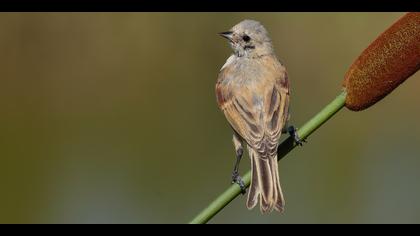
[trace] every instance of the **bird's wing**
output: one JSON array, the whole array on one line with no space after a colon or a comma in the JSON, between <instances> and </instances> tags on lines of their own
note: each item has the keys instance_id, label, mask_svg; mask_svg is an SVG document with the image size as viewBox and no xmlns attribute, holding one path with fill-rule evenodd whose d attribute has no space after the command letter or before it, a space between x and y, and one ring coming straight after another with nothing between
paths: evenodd
<instances>
[{"instance_id":1,"label":"bird's wing","mask_svg":"<svg viewBox=\"0 0 420 236\"><path fill-rule=\"evenodd\" d=\"M237 84L237 78L229 78L229 76L237 76L237 73L233 73L227 68L221 71L218 82L216 85L216 93L219 106L223 111L228 121L234 130L253 148L257 151L262 154L262 157L271 156L277 151L277 143L288 115L289 93L289 88L286 71L280 63L276 63L264 63L266 66L263 73L251 74L239 73L240 76L257 76L257 78L242 79L243 83Z\"/></svg>"},{"instance_id":2,"label":"bird's wing","mask_svg":"<svg viewBox=\"0 0 420 236\"><path fill-rule=\"evenodd\" d=\"M271 156L272 155L277 152L278 142L282 132L282 130L287 121L289 114L288 115L289 105L289 86L287 78L287 74L286 72L276 79L275 84L270 92L268 89L268 96L266 96L265 110L264 114L265 120L264 119L265 129L265 140L266 148Z\"/></svg>"}]
</instances>

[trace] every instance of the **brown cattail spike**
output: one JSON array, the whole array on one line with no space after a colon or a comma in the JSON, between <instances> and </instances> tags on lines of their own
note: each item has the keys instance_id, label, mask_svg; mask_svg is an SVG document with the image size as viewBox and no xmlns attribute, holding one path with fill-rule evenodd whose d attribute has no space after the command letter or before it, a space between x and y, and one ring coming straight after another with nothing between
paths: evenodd
<instances>
[{"instance_id":1,"label":"brown cattail spike","mask_svg":"<svg viewBox=\"0 0 420 236\"><path fill-rule=\"evenodd\" d=\"M420 69L420 13L407 13L383 33L372 43L361 54L352 65L346 74L343 86L347 92L346 103L346 107L356 111L366 109L380 100L392 91L410 76Z\"/></svg>"}]
</instances>

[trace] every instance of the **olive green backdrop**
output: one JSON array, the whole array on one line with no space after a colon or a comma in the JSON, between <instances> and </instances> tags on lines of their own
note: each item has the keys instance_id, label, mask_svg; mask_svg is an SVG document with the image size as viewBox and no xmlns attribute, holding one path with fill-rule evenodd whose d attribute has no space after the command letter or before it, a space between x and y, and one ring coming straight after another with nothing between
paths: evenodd
<instances>
[{"instance_id":1,"label":"olive green backdrop","mask_svg":"<svg viewBox=\"0 0 420 236\"><path fill-rule=\"evenodd\" d=\"M261 21L270 32L277 55L287 67L292 87L292 123L299 127L338 94L346 70L366 46L404 13L18 13L1 13L0 21L0 223L186 223L229 185L234 156L230 128L216 105L214 87L218 72L231 52L227 42L216 34L247 18ZM305 147L296 149L280 162L280 174L286 201L285 214L261 215L258 209L249 212L245 206L245 196L239 196L210 223L420 223L420 145L420 93L420 74L417 73L381 102L366 111L355 113L344 109L309 138ZM241 164L242 174L250 168L247 156Z\"/></svg>"}]
</instances>

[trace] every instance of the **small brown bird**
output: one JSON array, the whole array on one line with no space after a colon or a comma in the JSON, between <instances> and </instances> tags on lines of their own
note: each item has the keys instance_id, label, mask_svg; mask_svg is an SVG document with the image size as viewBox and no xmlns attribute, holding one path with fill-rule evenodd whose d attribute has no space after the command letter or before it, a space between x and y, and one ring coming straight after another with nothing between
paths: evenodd
<instances>
[{"instance_id":1,"label":"small brown bird","mask_svg":"<svg viewBox=\"0 0 420 236\"><path fill-rule=\"evenodd\" d=\"M252 169L251 185L248 193L247 204L248 209L253 209L260 200L260 209L262 213L270 212L274 209L280 212L284 210L284 200L280 184L278 171L277 152L278 143L281 133L287 132L285 127L289 117L289 84L286 69L275 56L271 41L266 30L259 22L251 20L244 20L226 32L219 34L228 40L234 52L227 60L221 69L216 85L217 102L234 131L233 138L237 158L232 176L232 182L239 184L244 194L245 187L238 171L239 163L243 153L242 142L246 143L251 161ZM301 143L293 127L289 132L294 135L296 142Z\"/></svg>"}]
</instances>

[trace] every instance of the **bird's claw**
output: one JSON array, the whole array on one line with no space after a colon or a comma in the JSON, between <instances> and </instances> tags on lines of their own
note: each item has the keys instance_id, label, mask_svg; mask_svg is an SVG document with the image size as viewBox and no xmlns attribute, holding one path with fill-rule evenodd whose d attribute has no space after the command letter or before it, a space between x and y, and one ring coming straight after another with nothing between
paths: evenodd
<instances>
[{"instance_id":1,"label":"bird's claw","mask_svg":"<svg viewBox=\"0 0 420 236\"><path fill-rule=\"evenodd\" d=\"M298 146L302 146L304 145L302 144L307 142L306 139L301 139L298 134L297 132L297 128L293 127L295 126L290 126L288 129L289 133L293 138L295 142Z\"/></svg>"},{"instance_id":2,"label":"bird's claw","mask_svg":"<svg viewBox=\"0 0 420 236\"><path fill-rule=\"evenodd\" d=\"M236 183L237 184L238 184L241 190L241 193L244 194L246 193L246 188L244 183L241 177L237 171L234 171L232 174L232 184Z\"/></svg>"}]
</instances>

